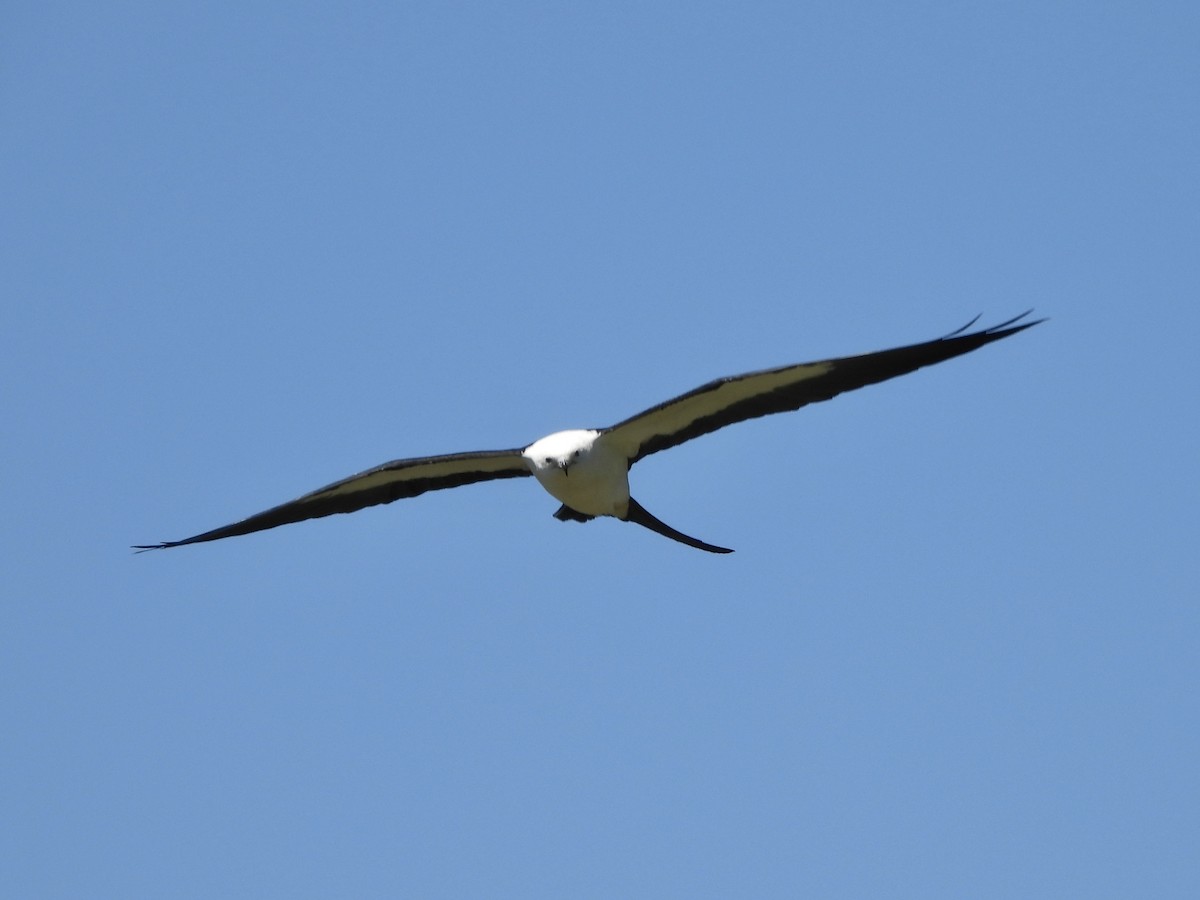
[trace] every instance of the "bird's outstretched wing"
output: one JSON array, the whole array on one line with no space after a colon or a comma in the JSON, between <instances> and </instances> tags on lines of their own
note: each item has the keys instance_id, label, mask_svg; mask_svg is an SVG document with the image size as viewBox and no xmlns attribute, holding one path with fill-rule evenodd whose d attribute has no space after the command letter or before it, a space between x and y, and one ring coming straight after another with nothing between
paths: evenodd
<instances>
[{"instance_id":1,"label":"bird's outstretched wing","mask_svg":"<svg viewBox=\"0 0 1200 900\"><path fill-rule=\"evenodd\" d=\"M975 332L967 332L977 319L944 337L923 343L857 356L804 363L721 378L644 411L602 431L602 438L625 454L631 465L648 455L735 423L761 416L794 410L811 403L827 400L839 394L882 381L958 356L1038 324L1041 320L1021 322L1031 310L1010 320Z\"/></svg>"},{"instance_id":2,"label":"bird's outstretched wing","mask_svg":"<svg viewBox=\"0 0 1200 900\"><path fill-rule=\"evenodd\" d=\"M240 521L181 540L134 546L138 550L160 549L242 535L308 519L349 512L414 496L430 491L454 487L482 481L531 475L518 449L435 456L392 461L362 472Z\"/></svg>"}]
</instances>

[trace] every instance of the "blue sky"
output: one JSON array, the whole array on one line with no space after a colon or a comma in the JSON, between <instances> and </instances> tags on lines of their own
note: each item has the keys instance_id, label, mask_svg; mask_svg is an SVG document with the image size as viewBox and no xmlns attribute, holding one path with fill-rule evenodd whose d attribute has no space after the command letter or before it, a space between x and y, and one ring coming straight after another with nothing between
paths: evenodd
<instances>
[{"instance_id":1,"label":"blue sky","mask_svg":"<svg viewBox=\"0 0 1200 900\"><path fill-rule=\"evenodd\" d=\"M0 226L4 604L0 605L0 894L16 897L1186 897L1200 892L1197 352L1200 220L1195 4L49 3L8 5L0 64ZM982 313L986 325L1033 307L1050 322L972 355L796 413L743 424L644 461L632 471L635 497L675 527L738 552L712 557L615 521L559 524L553 500L530 482L497 482L180 551L133 556L127 545L193 535L390 458L519 445L557 429L609 424L719 375L931 339Z\"/></svg>"}]
</instances>

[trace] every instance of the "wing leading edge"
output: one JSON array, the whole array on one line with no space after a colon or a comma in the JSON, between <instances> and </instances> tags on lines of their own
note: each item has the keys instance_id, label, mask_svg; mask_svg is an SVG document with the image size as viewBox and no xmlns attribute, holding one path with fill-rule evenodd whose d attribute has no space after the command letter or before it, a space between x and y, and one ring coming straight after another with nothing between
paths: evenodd
<instances>
[{"instance_id":1,"label":"wing leading edge","mask_svg":"<svg viewBox=\"0 0 1200 900\"><path fill-rule=\"evenodd\" d=\"M967 333L976 320L941 338L917 344L856 356L797 364L717 379L644 411L602 431L602 435L625 454L631 465L648 455L747 419L796 410L808 404L827 400L842 393L887 380L969 352L1038 324L1040 320L1019 323L1031 311L989 328Z\"/></svg>"},{"instance_id":2,"label":"wing leading edge","mask_svg":"<svg viewBox=\"0 0 1200 900\"><path fill-rule=\"evenodd\" d=\"M428 491L450 488L477 482L531 475L518 449L435 456L392 461L338 481L291 501L231 524L181 540L134 546L138 550L160 549L242 535L304 520L355 511L371 506L417 496Z\"/></svg>"}]
</instances>

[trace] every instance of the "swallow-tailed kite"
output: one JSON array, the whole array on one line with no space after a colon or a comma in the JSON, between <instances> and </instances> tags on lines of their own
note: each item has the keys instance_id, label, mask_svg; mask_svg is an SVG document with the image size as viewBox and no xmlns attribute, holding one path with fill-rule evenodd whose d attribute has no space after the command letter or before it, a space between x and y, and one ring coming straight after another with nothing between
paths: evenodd
<instances>
[{"instance_id":1,"label":"swallow-tailed kite","mask_svg":"<svg viewBox=\"0 0 1200 900\"><path fill-rule=\"evenodd\" d=\"M607 428L563 431L548 435L523 448L473 452L397 460L380 465L243 520L178 541L136 546L137 550L159 549L232 537L331 514L351 512L436 490L488 480L532 476L562 505L554 514L557 519L584 522L603 515L634 523L690 546L714 553L733 552L686 535L658 520L629 495L628 470L643 457L743 420L788 411L958 356L1038 324L1041 320L1022 323L1028 312L999 325L968 333L975 320L941 339L863 355L797 364L717 379Z\"/></svg>"}]
</instances>

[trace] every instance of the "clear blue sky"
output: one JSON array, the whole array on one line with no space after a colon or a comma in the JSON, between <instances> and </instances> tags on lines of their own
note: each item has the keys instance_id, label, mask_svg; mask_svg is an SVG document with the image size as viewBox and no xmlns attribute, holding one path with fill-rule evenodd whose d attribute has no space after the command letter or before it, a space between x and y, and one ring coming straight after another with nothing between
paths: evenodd
<instances>
[{"instance_id":1,"label":"clear blue sky","mask_svg":"<svg viewBox=\"0 0 1200 900\"><path fill-rule=\"evenodd\" d=\"M1200 502L1197 339L1200 334L1200 16L1194 3L393 3L15 3L5 6L0 71L0 333L3 602L0 606L0 895L8 897L1192 897L1200 895ZM979 313L991 324L1033 306L1051 322L961 359L794 414L750 422L647 460L632 471L635 497L675 527L738 551L713 557L612 519L583 525L553 521L556 503L532 482L495 482L200 547L135 556L127 546L217 527L389 458L520 445L558 428L603 426L718 375L935 338Z\"/></svg>"}]
</instances>

